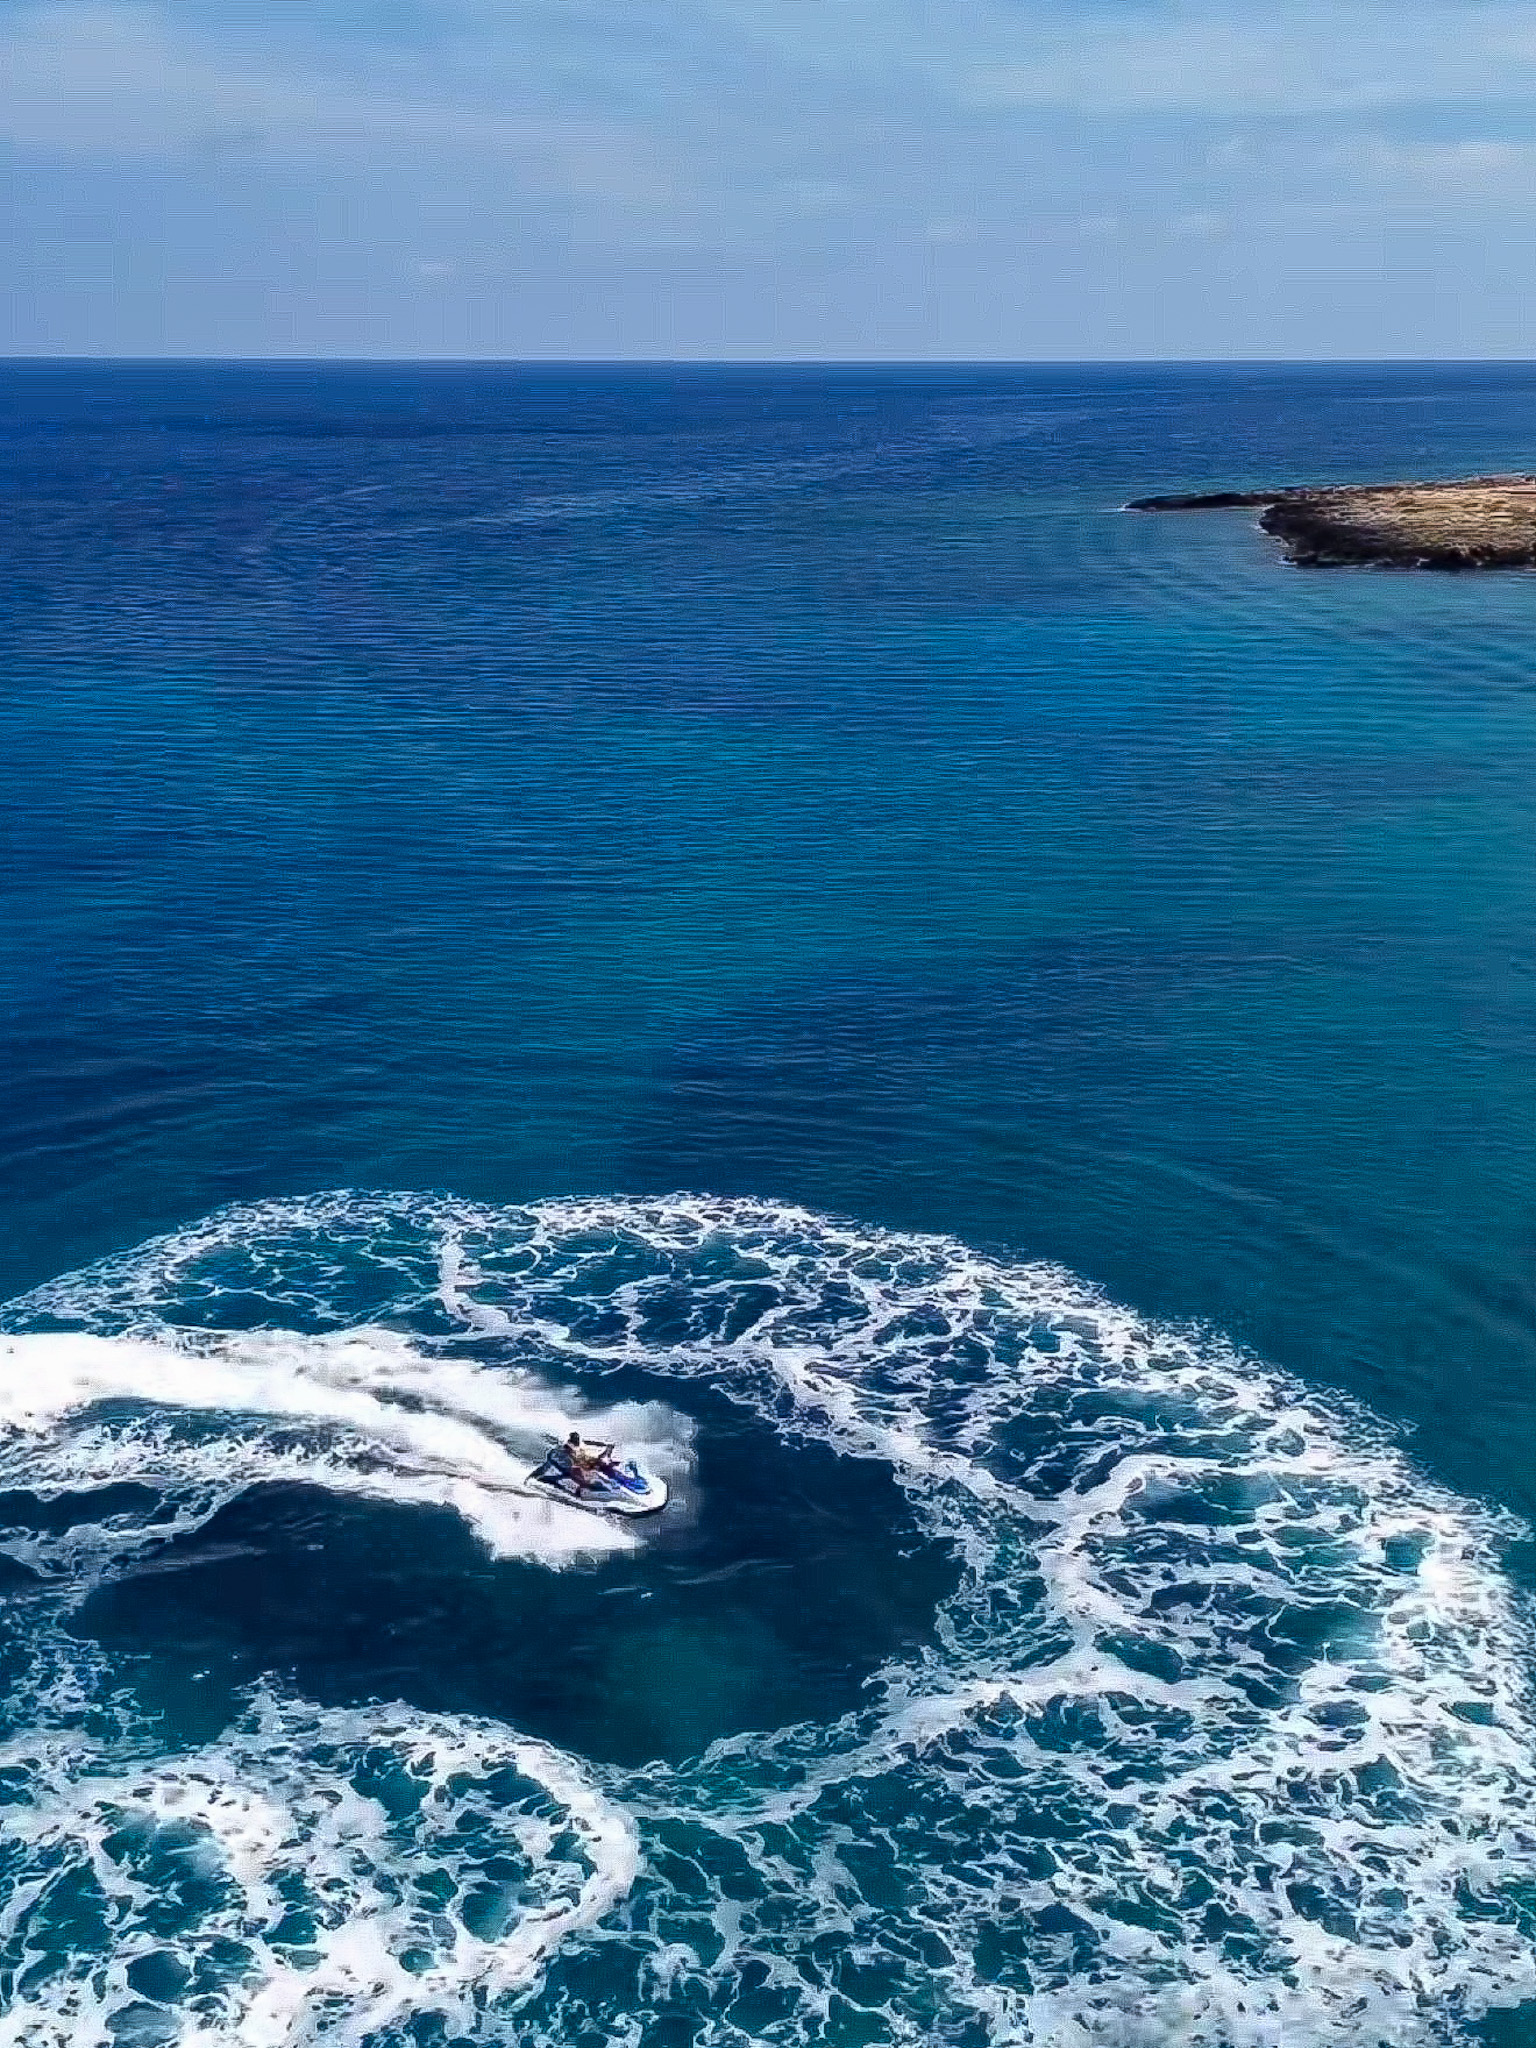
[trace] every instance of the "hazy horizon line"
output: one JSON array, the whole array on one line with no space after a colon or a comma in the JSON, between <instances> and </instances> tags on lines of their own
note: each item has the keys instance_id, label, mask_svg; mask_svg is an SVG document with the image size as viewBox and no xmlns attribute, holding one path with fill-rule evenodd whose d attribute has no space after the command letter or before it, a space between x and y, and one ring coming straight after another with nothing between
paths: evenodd
<instances>
[{"instance_id":1,"label":"hazy horizon line","mask_svg":"<svg viewBox=\"0 0 1536 2048\"><path fill-rule=\"evenodd\" d=\"M0 369L34 366L232 366L476 368L480 367L638 369L650 368L919 370L924 369L1157 368L1536 367L1536 355L1472 355L1294 356L1226 355L982 356L746 355L400 355L249 353L192 354L140 352L89 354L34 351L0 356Z\"/></svg>"}]
</instances>

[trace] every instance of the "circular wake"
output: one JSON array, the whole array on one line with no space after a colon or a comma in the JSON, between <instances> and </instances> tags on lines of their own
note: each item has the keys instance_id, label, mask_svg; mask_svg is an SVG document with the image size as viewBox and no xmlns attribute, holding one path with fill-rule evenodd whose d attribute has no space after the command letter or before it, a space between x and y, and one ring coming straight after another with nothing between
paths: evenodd
<instances>
[{"instance_id":1,"label":"circular wake","mask_svg":"<svg viewBox=\"0 0 1536 2048\"><path fill-rule=\"evenodd\" d=\"M1509 1527L1431 1485L1369 1419L1310 1395L1209 1338L1152 1327L1053 1268L992 1262L948 1241L889 1235L766 1204L694 1198L482 1207L443 1199L341 1195L238 1209L11 1304L0 1344L0 1541L27 1576L13 1602L0 1919L0 2041L452 2040L515 2021L520 2039L1105 2044L1402 2044L1456 2039L1483 2011L1536 1997L1536 1831L1527 1818L1536 1749L1524 1620L1499 1564ZM922 1528L958 1562L929 1647L885 1665L857 1713L729 1737L687 1763L626 1770L584 1762L494 1723L397 1706L313 1707L268 1684L217 1739L175 1750L107 1660L91 1661L57 1621L84 1588L207 1521L237 1493L269 1478L456 1514L490 1552L557 1565L628 1536L511 1491L527 1439L586 1414L686 1469L693 1408L722 1394L795 1443L890 1467Z\"/></svg>"}]
</instances>

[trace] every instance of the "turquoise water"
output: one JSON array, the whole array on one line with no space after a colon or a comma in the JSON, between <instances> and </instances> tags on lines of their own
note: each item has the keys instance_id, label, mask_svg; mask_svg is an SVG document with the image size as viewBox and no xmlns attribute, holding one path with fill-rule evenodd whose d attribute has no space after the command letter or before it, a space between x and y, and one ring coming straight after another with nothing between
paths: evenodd
<instances>
[{"instance_id":1,"label":"turquoise water","mask_svg":"<svg viewBox=\"0 0 1536 2048\"><path fill-rule=\"evenodd\" d=\"M1536 370L1455 368L656 371L11 365L0 382L12 478L0 767L5 922L2 1438L6 1833L0 1882L0 2040L740 2042L1364 2043L1536 2038L1536 1842L1525 1524L1532 1516L1536 1107L1533 581L1285 570L1246 513L1151 519L1117 509L1139 491L1525 467ZM580 1416L626 1435L675 1481L677 1508L635 1540L506 1491L545 1433Z\"/></svg>"}]
</instances>

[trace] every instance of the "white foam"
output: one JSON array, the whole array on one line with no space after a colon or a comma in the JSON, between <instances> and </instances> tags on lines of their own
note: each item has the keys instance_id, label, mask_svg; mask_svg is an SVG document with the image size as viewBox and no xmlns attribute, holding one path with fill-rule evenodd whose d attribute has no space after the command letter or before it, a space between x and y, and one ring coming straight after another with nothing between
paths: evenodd
<instances>
[{"instance_id":1,"label":"white foam","mask_svg":"<svg viewBox=\"0 0 1536 2048\"><path fill-rule=\"evenodd\" d=\"M13 2048L71 2048L112 2039L126 2012L143 2001L131 1986L130 1968L150 1954L200 1986L199 1997L161 2015L185 2048L281 2048L301 2040L360 2045L404 2017L432 2013L467 2031L526 1989L565 1942L594 1926L629 1891L639 1869L635 1829L570 1757L490 1724L399 1707L333 1711L263 1695L245 1721L205 1750L123 1771L78 1742L21 1743L0 1750L0 1767L32 1767L33 1803L11 1813L6 1833L14 1877L0 1941L48 1915L50 1899L68 1888L99 1897L106 1912L131 1931L154 1896L195 1870L202 1909L195 1917L157 1915L155 1932L128 1933L103 1968L99 1956L38 1948L30 1954L26 1990L0 2014L0 2043ZM494 1892L499 1930L473 1932L464 1914ZM370 1788L389 1777L388 1805Z\"/></svg>"},{"instance_id":2,"label":"white foam","mask_svg":"<svg viewBox=\"0 0 1536 2048\"><path fill-rule=\"evenodd\" d=\"M527 1402L555 1363L592 1378L628 1370L729 1395L783 1435L889 1465L924 1529L953 1548L962 1570L928 1650L882 1672L867 1709L835 1723L739 1734L688 1765L593 1777L548 1752L525 1780L574 1769L594 1800L582 1881L540 1894L492 1961L457 1935L407 1984L393 1896L414 1866L392 1837L363 1858L391 1897L358 1936L272 1977L250 2047L314 2031L327 1983L380 2028L467 1997L465 2029L490 2028L475 1996L515 1981L521 2039L638 2039L649 2016L685 2016L699 2048L730 2048L765 2029L790 2048L845 2030L901 2044L951 2037L1084 2048L1430 2048L1493 2007L1536 1997L1536 1832L1528 1808L1536 1764L1527 1619L1499 1563L1511 1525L1435 1486L1371 1418L1306 1391L1206 1335L1156 1328L1053 1268L989 1261L950 1241L890 1235L767 1204L690 1198L491 1209L447 1201L334 1196L235 1212L33 1297L14 1317L67 1319L187 1361L211 1349L263 1417L296 1420L280 1393L295 1372L314 1444L263 1436L264 1454L357 1467L356 1443L395 1460L434 1458L416 1423L449 1427L461 1482L485 1491L510 1420L486 1401ZM309 1786L337 1786L325 1739L276 1701L223 1754L252 1807L212 1802L252 1851L243 1896L272 1862L258 1802L308 1818ZM499 1369L365 1334L208 1340L168 1330L177 1313L216 1323L225 1294L311 1323L342 1318L361 1291L394 1319L453 1317ZM15 1416L18 1457L108 1461L165 1424L101 1419L101 1356L71 1351L59 1377L91 1403ZM561 1942L603 1930L607 1991L546 1984L545 1911ZM248 1456L224 1408L212 1450L176 1436L168 1458ZM511 1824L532 1871L558 1854L515 1800Z\"/></svg>"},{"instance_id":3,"label":"white foam","mask_svg":"<svg viewBox=\"0 0 1536 2048\"><path fill-rule=\"evenodd\" d=\"M1536 1996L1536 1962L1516 1902L1536 1870L1525 1792L1536 1773L1524 1618L1496 1564L1508 1527L1433 1488L1368 1418L1317 1401L1214 1341L1148 1326L1052 1267L1003 1267L954 1244L882 1235L767 1205L682 1198L664 1205L556 1204L520 1218L503 1298L589 1368L605 1359L707 1378L793 1431L890 1464L933 1529L955 1539L969 1576L943 1618L943 1655L886 1675L887 1708L836 1731L788 1731L756 1756L792 1785L697 1818L763 1874L762 1931L733 1886L728 1960L705 1973L715 1996L744 1962L782 1954L784 1879L766 1845L786 1826L814 1838L829 1801L841 1820L823 1844L814 1922L838 1924L859 1881L835 1845L868 1787L895 1776L910 1786L914 1825L893 1824L885 1795L872 1798L869 1839L892 1852L950 1942L944 1996L1004 2040L1113 2044L1178 2040L1230 2048L1423 2040L1476 2011ZM594 1345L555 1304L582 1300L581 1267L612 1263L604 1240L644 1250L651 1268L612 1289L623 1322ZM989 1981L974 1953L1008 1925L1028 1963L1012 1983ZM935 1841L931 1815L951 1786L967 1816L960 1841ZM1273 1639L1312 1614L1329 1622L1326 1648ZM1076 1814L1065 1840L1042 1850L1033 1813ZM677 1334L679 1280L696 1262L689 1333ZM723 1744L713 1770L743 1771L755 1745ZM1010 1591L1020 1572L1038 1580L1040 1599L1021 1612ZM871 2017L897 2036L907 2024L899 2000ZM735 1336L727 1311L753 1297L760 1311ZM855 1915L859 1940L875 1953L881 1938Z\"/></svg>"},{"instance_id":4,"label":"white foam","mask_svg":"<svg viewBox=\"0 0 1536 2048\"><path fill-rule=\"evenodd\" d=\"M366 1329L321 1337L269 1331L227 1336L106 1337L76 1332L0 1335L0 1483L46 1498L135 1482L169 1490L174 1513L148 1521L128 1513L78 1525L64 1535L13 1536L6 1547L29 1563L66 1568L198 1526L234 1495L257 1483L309 1484L370 1499L447 1508L461 1517L495 1555L533 1557L549 1565L634 1545L633 1532L598 1516L576 1516L525 1488L526 1474L550 1439L576 1426L626 1444L674 1468L686 1460L686 1424L652 1407L587 1408L525 1374L502 1374L469 1361L427 1355L388 1329ZM189 1435L176 1420L190 1416L219 1417L223 1428L213 1437ZM91 1423L107 1405L127 1402L152 1410Z\"/></svg>"}]
</instances>

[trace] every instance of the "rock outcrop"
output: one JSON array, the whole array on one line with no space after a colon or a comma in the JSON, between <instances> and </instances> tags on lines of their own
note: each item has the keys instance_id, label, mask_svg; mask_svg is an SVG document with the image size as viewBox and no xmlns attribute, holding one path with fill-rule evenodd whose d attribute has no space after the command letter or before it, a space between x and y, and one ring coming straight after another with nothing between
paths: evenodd
<instances>
[{"instance_id":1,"label":"rock outcrop","mask_svg":"<svg viewBox=\"0 0 1536 2048\"><path fill-rule=\"evenodd\" d=\"M1179 511L1262 506L1259 526L1282 542L1289 560L1299 566L1377 565L1455 570L1536 566L1536 475L1515 474L1436 482L1429 481L1320 488L1290 487L1268 491L1186 494L1136 499L1126 509L1141 511Z\"/></svg>"}]
</instances>

